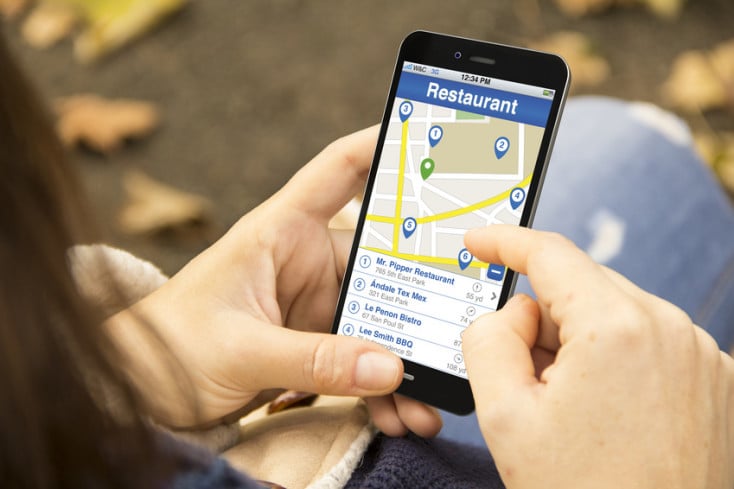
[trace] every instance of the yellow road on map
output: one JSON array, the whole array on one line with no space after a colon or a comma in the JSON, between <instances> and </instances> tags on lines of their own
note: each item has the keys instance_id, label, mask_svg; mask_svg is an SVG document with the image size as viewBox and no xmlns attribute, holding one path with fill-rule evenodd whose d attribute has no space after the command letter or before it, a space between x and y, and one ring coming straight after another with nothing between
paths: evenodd
<instances>
[{"instance_id":1,"label":"yellow road on map","mask_svg":"<svg viewBox=\"0 0 734 489\"><path fill-rule=\"evenodd\" d=\"M401 216L402 208L402 203L404 184L404 176L407 147L408 129L408 120L402 123L401 146L399 163L399 167L397 187L395 213L393 235L393 252L397 252L399 240L400 225L399 216Z\"/></svg>"},{"instance_id":2,"label":"yellow road on map","mask_svg":"<svg viewBox=\"0 0 734 489\"><path fill-rule=\"evenodd\" d=\"M457 264L457 258L439 257L401 253L398 250L400 231L404 220L401 216L407 154L408 126L407 120L402 123L401 140L395 208L395 216L384 216L367 213L366 220L381 223L393 224L392 250L388 250L366 247L366 249L383 253L399 258L437 264L453 265ZM508 198L514 188L528 186L534 174L530 173L519 183L496 195L470 205L452 210L428 216L419 217L415 219L417 224L429 223L452 218L472 212L497 203ZM475 260L469 266L479 268L487 265Z\"/></svg>"}]
</instances>

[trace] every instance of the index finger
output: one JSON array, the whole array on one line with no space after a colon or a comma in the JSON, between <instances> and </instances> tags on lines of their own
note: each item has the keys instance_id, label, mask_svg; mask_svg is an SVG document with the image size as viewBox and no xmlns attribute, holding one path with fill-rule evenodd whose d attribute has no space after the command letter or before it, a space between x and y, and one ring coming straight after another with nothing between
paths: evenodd
<instances>
[{"instance_id":1,"label":"index finger","mask_svg":"<svg viewBox=\"0 0 734 489\"><path fill-rule=\"evenodd\" d=\"M469 251L479 259L491 263L503 264L515 271L527 275L539 302L548 309L551 319L561 327L573 321L577 324L588 324L590 320L610 310L621 301L629 299L609 278L599 265L567 239L558 234L538 231L511 225L497 224L467 232L465 236L465 243Z\"/></svg>"},{"instance_id":2,"label":"index finger","mask_svg":"<svg viewBox=\"0 0 734 489\"><path fill-rule=\"evenodd\" d=\"M281 191L287 202L296 209L324 219L329 219L363 188L373 158L379 127L376 125L338 139L329 145L293 176Z\"/></svg>"}]
</instances>

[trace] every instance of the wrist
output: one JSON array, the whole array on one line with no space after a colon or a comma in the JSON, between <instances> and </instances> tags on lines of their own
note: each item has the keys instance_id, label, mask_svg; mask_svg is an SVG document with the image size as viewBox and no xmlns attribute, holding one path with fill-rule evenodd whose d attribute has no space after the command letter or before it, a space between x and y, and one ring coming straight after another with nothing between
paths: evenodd
<instances>
[{"instance_id":1,"label":"wrist","mask_svg":"<svg viewBox=\"0 0 734 489\"><path fill-rule=\"evenodd\" d=\"M196 414L194 395L184 371L151 322L148 316L144 314L139 305L123 310L107 319L103 325L117 348L123 361L120 367L138 396L143 409L157 422L165 426L178 427L189 426L195 424Z\"/></svg>"}]
</instances>

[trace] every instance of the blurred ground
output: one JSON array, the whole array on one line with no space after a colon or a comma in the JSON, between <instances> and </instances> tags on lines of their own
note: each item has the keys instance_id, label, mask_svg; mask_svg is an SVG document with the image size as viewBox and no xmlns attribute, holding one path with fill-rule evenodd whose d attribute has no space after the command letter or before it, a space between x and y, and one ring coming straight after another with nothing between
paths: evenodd
<instances>
[{"instance_id":1,"label":"blurred ground","mask_svg":"<svg viewBox=\"0 0 734 489\"><path fill-rule=\"evenodd\" d=\"M171 274L224 231L236 219L272 194L300 167L332 139L379 121L399 41L412 30L425 29L520 45L562 29L586 33L611 66L611 76L594 90L576 90L576 94L591 92L663 104L659 87L669 74L672 60L682 51L693 48L707 49L733 36L734 4L731 0L690 0L679 18L670 21L660 20L641 8L622 9L574 21L564 16L547 0L446 1L398 2L388 0L311 2L292 0L234 2L230 0L196 0L152 33L94 66L81 66L73 61L69 40L46 51L32 50L19 39L17 23L6 26L9 39L48 98L83 92L153 101L162 109L163 125L154 135L108 157L83 152L75 154L107 240L155 262ZM148 174L175 187L207 196L215 204L213 223L205 229L153 237L124 235L114 225L124 197L120 181L124 169L140 168ZM722 112L689 122L734 130L731 113Z\"/></svg>"}]
</instances>

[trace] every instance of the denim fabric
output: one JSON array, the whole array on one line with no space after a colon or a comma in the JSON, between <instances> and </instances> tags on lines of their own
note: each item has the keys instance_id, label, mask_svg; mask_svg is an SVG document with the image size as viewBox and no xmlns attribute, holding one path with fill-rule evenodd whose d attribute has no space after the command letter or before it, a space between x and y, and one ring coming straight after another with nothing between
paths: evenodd
<instances>
[{"instance_id":1,"label":"denim fabric","mask_svg":"<svg viewBox=\"0 0 734 489\"><path fill-rule=\"evenodd\" d=\"M709 171L694 153L689 132L679 119L651 105L595 97L570 99L566 107L545 181L533 228L561 232L600 262L621 273L642 288L679 306L716 339L722 349L728 350L734 342L734 213L731 203ZM442 437L483 445L475 415L460 417L445 413ZM523 276L518 282L517 292L532 293Z\"/></svg>"}]
</instances>

